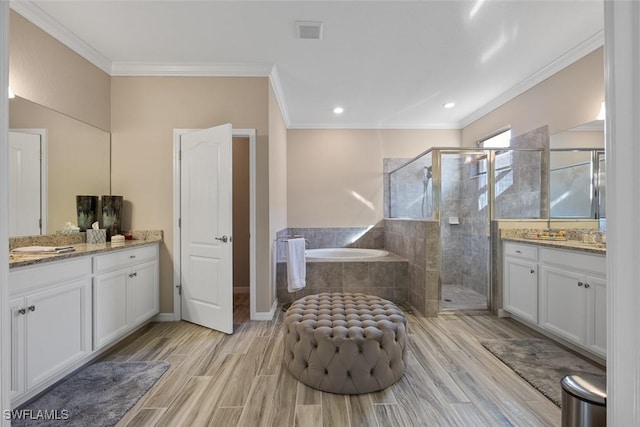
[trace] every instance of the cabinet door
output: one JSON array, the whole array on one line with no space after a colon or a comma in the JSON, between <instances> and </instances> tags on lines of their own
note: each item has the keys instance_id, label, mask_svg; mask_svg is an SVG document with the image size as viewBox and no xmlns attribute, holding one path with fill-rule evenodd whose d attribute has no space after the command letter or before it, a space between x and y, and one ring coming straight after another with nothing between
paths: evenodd
<instances>
[{"instance_id":1,"label":"cabinet door","mask_svg":"<svg viewBox=\"0 0 640 427\"><path fill-rule=\"evenodd\" d=\"M521 317L529 321L536 323L538 319L538 283L537 264L509 257L505 258L504 271L504 308L508 311Z\"/></svg>"},{"instance_id":2,"label":"cabinet door","mask_svg":"<svg viewBox=\"0 0 640 427\"><path fill-rule=\"evenodd\" d=\"M584 286L585 279L584 275L564 270L544 266L540 268L541 276L541 313L540 325L554 333L577 344L584 345L586 331L585 318L586 296L587 292Z\"/></svg>"},{"instance_id":3,"label":"cabinet door","mask_svg":"<svg viewBox=\"0 0 640 427\"><path fill-rule=\"evenodd\" d=\"M25 325L26 304L23 296L9 301L10 321L11 359L11 374L10 395L12 399L26 391L25 384L26 379L25 362Z\"/></svg>"},{"instance_id":4,"label":"cabinet door","mask_svg":"<svg viewBox=\"0 0 640 427\"><path fill-rule=\"evenodd\" d=\"M587 318L586 345L589 350L601 356L606 358L606 281L601 278L591 276L587 276L585 283L588 287L587 292Z\"/></svg>"},{"instance_id":5,"label":"cabinet door","mask_svg":"<svg viewBox=\"0 0 640 427\"><path fill-rule=\"evenodd\" d=\"M26 313L24 317L26 322L27 388L37 385L91 352L91 313L90 280L88 277L75 280L54 288L35 293L26 297Z\"/></svg>"},{"instance_id":6,"label":"cabinet door","mask_svg":"<svg viewBox=\"0 0 640 427\"><path fill-rule=\"evenodd\" d=\"M135 327L155 315L159 312L158 268L157 262L153 261L133 267L129 277L129 301L131 309L131 324Z\"/></svg>"},{"instance_id":7,"label":"cabinet door","mask_svg":"<svg viewBox=\"0 0 640 427\"><path fill-rule=\"evenodd\" d=\"M128 268L95 276L93 280L93 302L94 310L93 317L94 321L93 326L93 332L94 340L93 345L95 350L116 339L122 335L129 327L127 312L127 289L130 272Z\"/></svg>"}]
</instances>

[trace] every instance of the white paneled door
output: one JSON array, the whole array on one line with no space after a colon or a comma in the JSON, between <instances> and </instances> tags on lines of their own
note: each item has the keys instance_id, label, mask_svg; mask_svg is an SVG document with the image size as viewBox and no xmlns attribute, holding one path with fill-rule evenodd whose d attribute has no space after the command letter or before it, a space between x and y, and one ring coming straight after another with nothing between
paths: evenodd
<instances>
[{"instance_id":1,"label":"white paneled door","mask_svg":"<svg viewBox=\"0 0 640 427\"><path fill-rule=\"evenodd\" d=\"M10 151L9 164L10 176L9 204L10 208L9 221L9 236L28 236L41 234L41 135L33 133L28 133L9 131Z\"/></svg>"},{"instance_id":2,"label":"white paneled door","mask_svg":"<svg viewBox=\"0 0 640 427\"><path fill-rule=\"evenodd\" d=\"M232 127L230 123L212 128L185 133L180 136L180 195L181 283L181 309L182 319L227 333L233 333L232 240Z\"/></svg>"}]
</instances>

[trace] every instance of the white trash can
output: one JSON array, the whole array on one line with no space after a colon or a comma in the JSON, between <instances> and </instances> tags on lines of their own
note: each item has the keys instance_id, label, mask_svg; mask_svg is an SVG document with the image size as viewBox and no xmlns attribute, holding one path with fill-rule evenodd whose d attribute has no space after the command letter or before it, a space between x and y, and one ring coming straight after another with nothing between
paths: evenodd
<instances>
[{"instance_id":1,"label":"white trash can","mask_svg":"<svg viewBox=\"0 0 640 427\"><path fill-rule=\"evenodd\" d=\"M562 393L562 402L561 427L606 427L606 379L599 377L581 377L577 375L568 375L561 379Z\"/></svg>"}]
</instances>

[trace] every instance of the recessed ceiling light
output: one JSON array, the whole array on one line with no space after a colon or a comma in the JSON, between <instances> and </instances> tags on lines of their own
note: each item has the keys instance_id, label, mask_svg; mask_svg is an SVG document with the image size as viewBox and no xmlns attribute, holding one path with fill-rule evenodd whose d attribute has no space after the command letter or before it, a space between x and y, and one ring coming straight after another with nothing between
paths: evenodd
<instances>
[{"instance_id":1,"label":"recessed ceiling light","mask_svg":"<svg viewBox=\"0 0 640 427\"><path fill-rule=\"evenodd\" d=\"M444 104L443 103L443 107L447 109L450 109L454 107L455 106L455 102L448 102Z\"/></svg>"},{"instance_id":2,"label":"recessed ceiling light","mask_svg":"<svg viewBox=\"0 0 640 427\"><path fill-rule=\"evenodd\" d=\"M334 113L337 114L342 114L344 112L344 108L340 107L335 107L333 110Z\"/></svg>"}]
</instances>

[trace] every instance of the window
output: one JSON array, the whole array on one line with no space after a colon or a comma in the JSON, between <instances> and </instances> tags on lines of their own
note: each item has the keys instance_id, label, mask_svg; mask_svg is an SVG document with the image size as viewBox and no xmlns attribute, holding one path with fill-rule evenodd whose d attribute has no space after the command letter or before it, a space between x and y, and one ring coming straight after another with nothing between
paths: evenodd
<instances>
[{"instance_id":1,"label":"window","mask_svg":"<svg viewBox=\"0 0 640 427\"><path fill-rule=\"evenodd\" d=\"M510 128L506 130L501 132L495 135L485 139L478 142L478 145L483 148L508 148L510 145L511 133Z\"/></svg>"}]
</instances>

